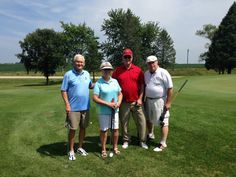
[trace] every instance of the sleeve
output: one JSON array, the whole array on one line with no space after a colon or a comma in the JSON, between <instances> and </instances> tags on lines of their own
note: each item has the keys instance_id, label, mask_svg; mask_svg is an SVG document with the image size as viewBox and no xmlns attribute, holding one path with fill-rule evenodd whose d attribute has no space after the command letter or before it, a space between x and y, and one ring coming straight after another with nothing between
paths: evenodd
<instances>
[{"instance_id":1,"label":"sleeve","mask_svg":"<svg viewBox=\"0 0 236 177\"><path fill-rule=\"evenodd\" d=\"M118 89L118 92L122 92L120 91L122 90L117 80L115 79Z\"/></svg>"},{"instance_id":2,"label":"sleeve","mask_svg":"<svg viewBox=\"0 0 236 177\"><path fill-rule=\"evenodd\" d=\"M63 78L62 84L61 87L61 91L66 91L67 93L69 86L69 79L68 74L65 74Z\"/></svg>"},{"instance_id":3,"label":"sleeve","mask_svg":"<svg viewBox=\"0 0 236 177\"><path fill-rule=\"evenodd\" d=\"M144 74L140 68L139 78L138 83L139 81L139 85L144 85Z\"/></svg>"},{"instance_id":4,"label":"sleeve","mask_svg":"<svg viewBox=\"0 0 236 177\"><path fill-rule=\"evenodd\" d=\"M92 83L91 77L89 73L88 72L88 76L90 80L89 85L89 89L91 87Z\"/></svg>"},{"instance_id":5,"label":"sleeve","mask_svg":"<svg viewBox=\"0 0 236 177\"><path fill-rule=\"evenodd\" d=\"M165 75L166 79L165 77L166 87L169 88L173 88L173 84L171 76L167 70L165 71Z\"/></svg>"},{"instance_id":6,"label":"sleeve","mask_svg":"<svg viewBox=\"0 0 236 177\"><path fill-rule=\"evenodd\" d=\"M93 94L95 95L99 95L100 93L100 89L99 84L100 83L96 82L93 90Z\"/></svg>"},{"instance_id":7,"label":"sleeve","mask_svg":"<svg viewBox=\"0 0 236 177\"><path fill-rule=\"evenodd\" d=\"M117 70L116 68L112 74L112 78L117 79Z\"/></svg>"}]
</instances>

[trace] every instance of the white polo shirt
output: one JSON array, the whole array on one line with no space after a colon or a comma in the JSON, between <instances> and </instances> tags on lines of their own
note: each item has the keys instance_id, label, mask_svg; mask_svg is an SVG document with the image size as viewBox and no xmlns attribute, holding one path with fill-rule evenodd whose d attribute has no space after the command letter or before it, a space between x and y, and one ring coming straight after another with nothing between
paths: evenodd
<instances>
[{"instance_id":1,"label":"white polo shirt","mask_svg":"<svg viewBox=\"0 0 236 177\"><path fill-rule=\"evenodd\" d=\"M146 85L145 89L145 93L147 98L164 98L167 96L167 92L168 88L173 88L173 84L172 79L168 71L162 68L158 67L156 71L154 73L150 73L150 71L146 71L144 75L145 81L145 85Z\"/></svg>"}]
</instances>

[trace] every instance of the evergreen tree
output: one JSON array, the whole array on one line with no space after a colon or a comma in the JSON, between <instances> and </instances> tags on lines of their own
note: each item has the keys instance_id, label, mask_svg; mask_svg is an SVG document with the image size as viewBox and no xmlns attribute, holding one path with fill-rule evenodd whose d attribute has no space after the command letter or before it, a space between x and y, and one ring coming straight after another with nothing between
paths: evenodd
<instances>
[{"instance_id":1,"label":"evergreen tree","mask_svg":"<svg viewBox=\"0 0 236 177\"><path fill-rule=\"evenodd\" d=\"M176 52L174 48L174 44L173 41L168 33L165 29L162 29L155 43L155 54L159 60L160 65L164 68L166 68L173 65L175 62L175 60Z\"/></svg>"},{"instance_id":2,"label":"evergreen tree","mask_svg":"<svg viewBox=\"0 0 236 177\"><path fill-rule=\"evenodd\" d=\"M236 2L233 3L233 4L226 15L223 19L218 29L212 39L212 42L207 53L206 61L205 65L207 69L213 69L219 72L219 74L223 74L226 69L228 74L230 74L232 70L232 69L236 67Z\"/></svg>"}]
</instances>

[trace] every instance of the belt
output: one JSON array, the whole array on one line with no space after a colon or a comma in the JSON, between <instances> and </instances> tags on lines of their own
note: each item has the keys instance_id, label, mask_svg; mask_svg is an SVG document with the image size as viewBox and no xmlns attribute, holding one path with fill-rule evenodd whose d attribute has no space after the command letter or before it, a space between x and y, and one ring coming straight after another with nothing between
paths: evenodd
<instances>
[{"instance_id":1,"label":"belt","mask_svg":"<svg viewBox=\"0 0 236 177\"><path fill-rule=\"evenodd\" d=\"M165 97L163 97L152 98L150 97L146 97L148 99L152 99L150 100L156 99L160 99Z\"/></svg>"}]
</instances>

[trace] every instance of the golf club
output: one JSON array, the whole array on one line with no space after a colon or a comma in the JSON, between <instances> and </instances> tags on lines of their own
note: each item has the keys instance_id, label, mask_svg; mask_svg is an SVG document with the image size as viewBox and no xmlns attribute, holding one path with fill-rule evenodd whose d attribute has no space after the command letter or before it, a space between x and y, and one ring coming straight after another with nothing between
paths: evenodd
<instances>
[{"instance_id":1,"label":"golf club","mask_svg":"<svg viewBox=\"0 0 236 177\"><path fill-rule=\"evenodd\" d=\"M159 119L160 120L160 124L162 128L164 125L164 121L163 123L165 116L165 115L167 111L166 107L164 105L163 111ZM188 81L189 80L185 80L185 81L181 86L173 98L171 102L173 102L181 91Z\"/></svg>"},{"instance_id":2,"label":"golf club","mask_svg":"<svg viewBox=\"0 0 236 177\"><path fill-rule=\"evenodd\" d=\"M113 156L112 147L114 146L112 146L113 132L113 122L115 114L115 109L111 108L111 119L110 124L111 122L110 129L110 142L109 153L109 157L112 158ZM111 102L114 103L114 97Z\"/></svg>"}]
</instances>

